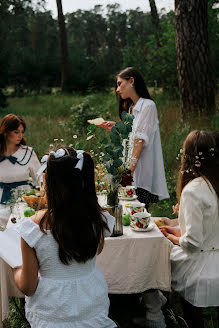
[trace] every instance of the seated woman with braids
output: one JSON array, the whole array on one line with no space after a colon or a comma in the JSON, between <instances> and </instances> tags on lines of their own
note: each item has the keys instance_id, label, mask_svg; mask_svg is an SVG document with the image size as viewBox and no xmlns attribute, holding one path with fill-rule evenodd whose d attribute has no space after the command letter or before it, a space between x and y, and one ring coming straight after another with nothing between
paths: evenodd
<instances>
[{"instance_id":1,"label":"seated woman with braids","mask_svg":"<svg viewBox=\"0 0 219 328\"><path fill-rule=\"evenodd\" d=\"M159 227L163 234L175 245L172 250L171 254L172 288L182 296L182 302L185 314L185 319L189 327L194 328L198 327L200 328L204 327L204 323L202 313L203 308L208 307L218 307L219 305L219 241L219 161L218 142L217 135L210 132L194 130L188 135L184 143L178 182L179 200L179 229L169 226Z\"/></svg>"},{"instance_id":2,"label":"seated woman with braids","mask_svg":"<svg viewBox=\"0 0 219 328\"><path fill-rule=\"evenodd\" d=\"M40 167L40 163L32 147L26 146L26 142L24 138L24 134L26 127L25 121L20 117L13 114L9 114L4 117L0 123L0 225L4 228L6 227L10 214L10 209L9 205L11 197L11 193L14 188L28 190L31 188L28 184L28 178L32 176L33 184L38 184L38 179L36 173Z\"/></svg>"}]
</instances>

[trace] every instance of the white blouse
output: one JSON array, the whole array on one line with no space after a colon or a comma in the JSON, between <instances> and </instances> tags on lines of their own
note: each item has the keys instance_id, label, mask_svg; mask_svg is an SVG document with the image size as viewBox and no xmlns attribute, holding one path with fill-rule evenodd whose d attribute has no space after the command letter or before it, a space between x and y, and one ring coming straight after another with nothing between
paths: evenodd
<instances>
[{"instance_id":1,"label":"white blouse","mask_svg":"<svg viewBox=\"0 0 219 328\"><path fill-rule=\"evenodd\" d=\"M181 196L179 214L179 222L182 235L179 240L180 246L174 245L171 252L172 288L180 293L182 297L192 304L199 307L219 306L219 215L219 203L217 195L210 183L200 177L193 180L184 187Z\"/></svg>"},{"instance_id":2,"label":"white blouse","mask_svg":"<svg viewBox=\"0 0 219 328\"><path fill-rule=\"evenodd\" d=\"M31 177L33 185L39 184L39 178L36 174L41 165L35 153L31 147L27 146L21 145L18 149L12 156L17 158L17 161L21 164L15 163L16 164L11 163L8 159L3 160L0 164L0 182L6 183L10 183L24 181L28 181ZM0 203L0 225L5 226L10 215L10 210L9 206ZM27 185L22 185L18 187L17 186L16 190L27 190L31 187ZM1 202L3 190L0 186L0 200Z\"/></svg>"},{"instance_id":3,"label":"white blouse","mask_svg":"<svg viewBox=\"0 0 219 328\"><path fill-rule=\"evenodd\" d=\"M134 185L137 187L142 188L150 192L155 195L159 195L159 200L169 198L169 196L166 183L164 167L162 151L160 138L159 123L157 115L157 111L155 103L149 99L139 98L136 104L133 108L133 112L134 118L132 130L129 140L129 158L131 158L135 138L136 139L143 139L144 143L141 154L134 172Z\"/></svg>"}]
</instances>

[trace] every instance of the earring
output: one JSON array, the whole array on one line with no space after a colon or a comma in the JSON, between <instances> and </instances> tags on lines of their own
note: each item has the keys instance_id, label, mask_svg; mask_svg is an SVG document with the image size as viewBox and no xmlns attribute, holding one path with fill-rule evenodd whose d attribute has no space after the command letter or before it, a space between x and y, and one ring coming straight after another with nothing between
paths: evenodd
<instances>
[{"instance_id":1,"label":"earring","mask_svg":"<svg viewBox=\"0 0 219 328\"><path fill-rule=\"evenodd\" d=\"M130 86L132 89L133 86L130 82Z\"/></svg>"}]
</instances>

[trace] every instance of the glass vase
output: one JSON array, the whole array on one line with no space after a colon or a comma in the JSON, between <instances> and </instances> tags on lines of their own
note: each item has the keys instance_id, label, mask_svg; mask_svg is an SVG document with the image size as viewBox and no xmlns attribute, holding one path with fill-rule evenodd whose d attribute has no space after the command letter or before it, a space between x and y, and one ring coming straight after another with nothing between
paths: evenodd
<instances>
[{"instance_id":1,"label":"glass vase","mask_svg":"<svg viewBox=\"0 0 219 328\"><path fill-rule=\"evenodd\" d=\"M111 214L111 215L115 217L115 223L112 235L111 236L111 237L115 237L123 235L123 224L122 220L123 208L121 204L113 205L108 205L108 204L103 207Z\"/></svg>"}]
</instances>

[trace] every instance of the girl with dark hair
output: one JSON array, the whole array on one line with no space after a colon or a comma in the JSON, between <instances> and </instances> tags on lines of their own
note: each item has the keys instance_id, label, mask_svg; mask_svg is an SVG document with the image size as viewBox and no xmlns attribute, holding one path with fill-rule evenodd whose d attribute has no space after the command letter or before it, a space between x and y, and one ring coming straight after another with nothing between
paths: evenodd
<instances>
[{"instance_id":1,"label":"girl with dark hair","mask_svg":"<svg viewBox=\"0 0 219 328\"><path fill-rule=\"evenodd\" d=\"M159 125L156 106L150 96L142 76L134 67L129 67L118 73L116 81L116 90L119 100L119 116L124 111L128 112L134 115L133 127L129 139L129 150L128 155L130 163L130 169L134 178L134 184L136 188L136 192L139 201L145 203L146 210L148 210L150 203L154 203L162 199L168 198L169 196L166 184L160 136ZM99 125L107 130L111 130L115 123L111 121L106 121Z\"/></svg>"},{"instance_id":2,"label":"girl with dark hair","mask_svg":"<svg viewBox=\"0 0 219 328\"><path fill-rule=\"evenodd\" d=\"M216 143L216 136L210 132L194 130L188 135L184 143L178 182L179 202L179 221L180 229L168 226L164 226L160 228L164 235L175 245L172 250L171 255L172 277L172 287L182 296L185 313L185 318L189 327L204 327L202 312L203 308L211 306L219 306L219 276L218 272L219 254L219 159L218 145Z\"/></svg>"},{"instance_id":3,"label":"girl with dark hair","mask_svg":"<svg viewBox=\"0 0 219 328\"><path fill-rule=\"evenodd\" d=\"M35 185L39 183L36 173L40 166L39 161L32 147L26 146L26 142L24 138L24 133L26 129L26 123L22 118L13 114L9 114L4 117L0 123L0 225L5 227L10 215L10 209L7 205L11 197L11 193L13 189L21 189L26 191L31 188L28 183L29 176L31 177Z\"/></svg>"},{"instance_id":4,"label":"girl with dark hair","mask_svg":"<svg viewBox=\"0 0 219 328\"><path fill-rule=\"evenodd\" d=\"M161 200L169 197L166 183L161 143L160 137L159 124L156 106L150 96L142 75L134 67L127 67L118 74L116 80L116 85L115 90L118 96L119 102L119 114L120 118L123 111L128 112L134 115L132 130L129 137L128 146L128 160L130 163L130 169L134 179L134 185L136 188L136 193L139 201L145 204L145 208L148 210L151 203L155 203ZM166 300L159 290L150 290L143 293L143 297L146 309L146 323L143 317L143 324L150 328L162 328L166 327L163 314L161 308ZM99 125L107 130L111 130L115 123L111 121L106 121ZM141 318L135 318L134 324L142 324Z\"/></svg>"},{"instance_id":5,"label":"girl with dark hair","mask_svg":"<svg viewBox=\"0 0 219 328\"><path fill-rule=\"evenodd\" d=\"M114 225L114 219L108 212L104 212L98 204L95 190L94 171L94 164L90 155L82 151L76 151L69 147L59 148L56 152L50 152L49 156L45 155L42 160L43 164L39 174L45 169L44 181L48 204L48 209L40 211L30 219L23 219L19 224L19 232L20 230L23 263L21 267L14 269L14 279L19 289L26 295L26 316L32 328L80 328L113 328L117 326L108 316L109 303L107 286L102 274L96 265L96 255L102 251L105 236L110 236Z\"/></svg>"}]
</instances>

